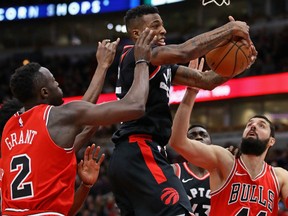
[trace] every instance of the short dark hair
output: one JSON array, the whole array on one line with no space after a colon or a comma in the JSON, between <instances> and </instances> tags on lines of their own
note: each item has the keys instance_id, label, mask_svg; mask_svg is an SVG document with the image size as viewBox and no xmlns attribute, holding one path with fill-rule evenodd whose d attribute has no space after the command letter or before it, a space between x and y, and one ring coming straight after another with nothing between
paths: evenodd
<instances>
[{"instance_id":1,"label":"short dark hair","mask_svg":"<svg viewBox=\"0 0 288 216\"><path fill-rule=\"evenodd\" d=\"M269 123L269 126L271 131L270 136L274 138L275 138L275 127L273 123L264 115L255 115L248 120L250 120L254 118L261 118L265 120Z\"/></svg>"},{"instance_id":2,"label":"short dark hair","mask_svg":"<svg viewBox=\"0 0 288 216\"><path fill-rule=\"evenodd\" d=\"M192 128L199 127L203 128L204 129L208 132L207 128L204 126L200 124L195 124L191 125L188 129L188 131L192 129Z\"/></svg>"},{"instance_id":3,"label":"short dark hair","mask_svg":"<svg viewBox=\"0 0 288 216\"><path fill-rule=\"evenodd\" d=\"M140 5L127 11L125 16L124 18L124 22L127 28L130 26L130 21L136 18L141 17L144 15L151 14L155 14L155 13L159 14L158 8L153 6L147 5Z\"/></svg>"},{"instance_id":4,"label":"short dark hair","mask_svg":"<svg viewBox=\"0 0 288 216\"><path fill-rule=\"evenodd\" d=\"M1 137L4 127L7 122L13 115L14 114L18 111L23 107L23 105L20 101L15 98L7 100L3 103L0 109L0 137Z\"/></svg>"},{"instance_id":5,"label":"short dark hair","mask_svg":"<svg viewBox=\"0 0 288 216\"><path fill-rule=\"evenodd\" d=\"M41 67L41 65L37 63L33 62L26 65L20 67L15 70L10 79L10 88L14 97L16 97L20 102L24 103L32 98L36 96L37 87L39 87L39 84L44 81L42 81L43 75L38 71Z\"/></svg>"}]
</instances>

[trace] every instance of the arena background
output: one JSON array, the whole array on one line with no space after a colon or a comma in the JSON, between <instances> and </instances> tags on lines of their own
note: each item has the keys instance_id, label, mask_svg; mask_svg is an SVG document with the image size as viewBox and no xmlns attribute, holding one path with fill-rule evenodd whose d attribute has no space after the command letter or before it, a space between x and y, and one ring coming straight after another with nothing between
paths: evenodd
<instances>
[{"instance_id":1,"label":"arena background","mask_svg":"<svg viewBox=\"0 0 288 216\"><path fill-rule=\"evenodd\" d=\"M245 21L251 26L250 30L252 39L258 51L258 57L255 63L251 68L220 87L210 92L203 90L197 100L191 122L203 124L207 126L212 135L213 143L225 146L238 144L245 123L247 119L257 113L263 113L269 116L277 126L277 143L270 152L267 161L273 164L287 168L288 136L288 86L288 0L217 0L213 1L203 0L185 0L174 3L170 0L95 0L79 1L28 0L24 1L0 1L0 104L11 97L8 84L11 73L26 61L35 61L50 69L62 87L66 101L79 98L86 90L96 67L95 54L97 42L105 38L113 39L121 38L116 57L107 74L101 98L101 102L115 99L114 91L119 55L123 46L132 42L126 37L123 20L126 10L138 4L156 4L159 10L167 32L167 44L180 43L189 38L219 26L227 22L230 14L236 19ZM114 203L113 195L110 191L109 182L106 176L106 170L113 144L109 138L119 125L112 125L107 127L102 127L88 144L93 142L102 146L107 155L98 183L92 188L91 193L79 215L118 215ZM171 94L171 111L174 116L184 91L184 87L175 86ZM176 154L171 152L171 162ZM82 158L82 150L77 157Z\"/></svg>"}]
</instances>

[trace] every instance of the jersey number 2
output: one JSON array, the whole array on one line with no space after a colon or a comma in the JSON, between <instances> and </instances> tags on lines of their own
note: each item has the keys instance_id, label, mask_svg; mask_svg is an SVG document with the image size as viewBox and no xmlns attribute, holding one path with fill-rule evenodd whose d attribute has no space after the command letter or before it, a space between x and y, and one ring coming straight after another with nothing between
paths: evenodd
<instances>
[{"instance_id":1,"label":"jersey number 2","mask_svg":"<svg viewBox=\"0 0 288 216\"><path fill-rule=\"evenodd\" d=\"M11 193L11 199L13 200L26 198L34 196L33 195L33 191L32 182L25 182L28 176L31 172L31 161L29 156L25 154L21 154L23 155L18 155L13 157L11 161L11 172L13 172L17 171L17 173L10 185Z\"/></svg>"}]
</instances>

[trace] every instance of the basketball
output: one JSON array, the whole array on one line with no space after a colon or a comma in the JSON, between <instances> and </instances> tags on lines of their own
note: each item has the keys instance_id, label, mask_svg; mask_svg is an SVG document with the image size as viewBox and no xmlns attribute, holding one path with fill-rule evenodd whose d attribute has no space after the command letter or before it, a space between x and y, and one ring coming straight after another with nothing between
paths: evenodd
<instances>
[{"instance_id":1,"label":"basketball","mask_svg":"<svg viewBox=\"0 0 288 216\"><path fill-rule=\"evenodd\" d=\"M230 40L227 44L223 45L220 45L206 54L205 56L207 65L211 68L210 69L214 71L220 75L224 77L233 77L241 73L246 69L249 64L249 56L251 55L251 51L249 47L248 47L241 41L234 41Z\"/></svg>"}]
</instances>

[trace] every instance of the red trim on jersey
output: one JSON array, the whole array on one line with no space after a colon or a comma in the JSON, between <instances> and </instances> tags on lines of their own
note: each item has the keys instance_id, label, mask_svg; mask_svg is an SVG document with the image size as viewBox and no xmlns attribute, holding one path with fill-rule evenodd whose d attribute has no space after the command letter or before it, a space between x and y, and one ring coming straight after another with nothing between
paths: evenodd
<instances>
[{"instance_id":1,"label":"red trim on jersey","mask_svg":"<svg viewBox=\"0 0 288 216\"><path fill-rule=\"evenodd\" d=\"M175 173L178 178L180 179L181 173L181 169L179 164L177 163L174 164L175 169Z\"/></svg>"},{"instance_id":2,"label":"red trim on jersey","mask_svg":"<svg viewBox=\"0 0 288 216\"><path fill-rule=\"evenodd\" d=\"M197 176L189 167L187 162L183 162L183 165L186 171L193 177L199 180L203 180L210 176L210 173L209 172L207 173L202 177Z\"/></svg>"},{"instance_id":3,"label":"red trim on jersey","mask_svg":"<svg viewBox=\"0 0 288 216\"><path fill-rule=\"evenodd\" d=\"M151 79L160 71L161 67L162 66L158 66L149 76L149 79Z\"/></svg>"},{"instance_id":4,"label":"red trim on jersey","mask_svg":"<svg viewBox=\"0 0 288 216\"><path fill-rule=\"evenodd\" d=\"M124 46L123 51L124 49L128 49L129 50L127 50L121 55L120 62L122 62L122 61L125 56L131 49L130 48L134 47L134 45L128 45Z\"/></svg>"},{"instance_id":5,"label":"red trim on jersey","mask_svg":"<svg viewBox=\"0 0 288 216\"><path fill-rule=\"evenodd\" d=\"M149 145L147 145L146 141L152 141L151 136L147 135L143 135L139 134L140 135L133 135L129 136L129 142L132 143L136 142L138 145L143 156L145 162L148 168L153 176L159 185L160 184L164 182L167 181L167 180L162 170L158 165L155 160L151 149Z\"/></svg>"},{"instance_id":6,"label":"red trim on jersey","mask_svg":"<svg viewBox=\"0 0 288 216\"><path fill-rule=\"evenodd\" d=\"M229 175L228 176L228 177L222 186L218 189L214 191L212 191L211 190L210 195L213 196L221 192L228 184L231 180L233 176L236 171L237 167L237 163L235 158L234 160L234 164Z\"/></svg>"},{"instance_id":7,"label":"red trim on jersey","mask_svg":"<svg viewBox=\"0 0 288 216\"><path fill-rule=\"evenodd\" d=\"M271 171L271 175L275 185L277 189L278 197L280 193L280 187L278 179L274 169L272 166L268 166Z\"/></svg>"},{"instance_id":8,"label":"red trim on jersey","mask_svg":"<svg viewBox=\"0 0 288 216\"><path fill-rule=\"evenodd\" d=\"M250 178L251 176L251 180L254 180L254 181L258 179L259 178L260 178L266 174L267 167L267 163L264 163L263 167L262 165L262 169L257 176L253 179L252 179L251 175ZM245 164L240 156L239 160L239 164L243 167L242 168L246 170L249 175L250 175L249 172L245 165Z\"/></svg>"}]
</instances>

